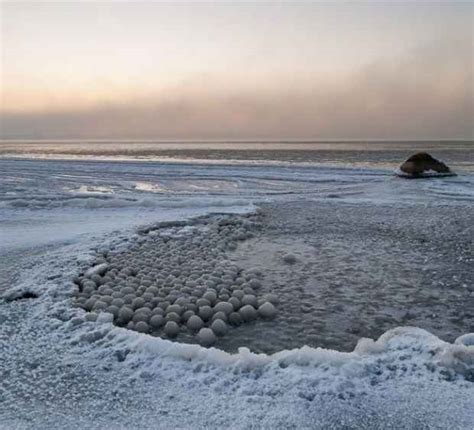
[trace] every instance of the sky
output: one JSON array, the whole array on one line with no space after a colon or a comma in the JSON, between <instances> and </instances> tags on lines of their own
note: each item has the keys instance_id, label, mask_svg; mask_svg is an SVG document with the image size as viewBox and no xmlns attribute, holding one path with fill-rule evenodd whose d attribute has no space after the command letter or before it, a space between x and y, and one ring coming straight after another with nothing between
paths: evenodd
<instances>
[{"instance_id":1,"label":"sky","mask_svg":"<svg viewBox=\"0 0 474 430\"><path fill-rule=\"evenodd\" d=\"M92 138L194 139L474 139L474 45L473 40L474 2L393 1L389 2L230 2L50 1L2 1L0 8L1 63L0 138L33 139Z\"/></svg>"}]
</instances>

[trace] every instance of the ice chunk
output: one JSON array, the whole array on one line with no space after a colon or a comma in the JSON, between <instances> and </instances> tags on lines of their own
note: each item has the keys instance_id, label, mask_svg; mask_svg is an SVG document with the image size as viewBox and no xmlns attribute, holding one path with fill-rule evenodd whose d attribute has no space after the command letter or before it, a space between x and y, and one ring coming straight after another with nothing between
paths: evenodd
<instances>
[{"instance_id":1,"label":"ice chunk","mask_svg":"<svg viewBox=\"0 0 474 430\"><path fill-rule=\"evenodd\" d=\"M90 268L85 272L85 276L89 278L90 278L94 275L100 275L100 276L104 275L108 268L108 264L107 263L104 263L97 265Z\"/></svg>"}]
</instances>

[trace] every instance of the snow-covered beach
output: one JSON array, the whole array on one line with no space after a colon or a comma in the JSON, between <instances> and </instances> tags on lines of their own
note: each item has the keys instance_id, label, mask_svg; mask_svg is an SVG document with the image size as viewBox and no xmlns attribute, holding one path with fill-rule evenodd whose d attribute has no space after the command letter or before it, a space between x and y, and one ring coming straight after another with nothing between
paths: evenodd
<instances>
[{"instance_id":1,"label":"snow-covered beach","mask_svg":"<svg viewBox=\"0 0 474 430\"><path fill-rule=\"evenodd\" d=\"M121 160L0 159L2 172L0 274L0 342L1 358L0 427L7 428L335 428L471 428L474 420L474 348L473 344L474 308L472 259L474 175L466 170L457 177L410 182L393 176L388 168L268 163L206 163ZM78 287L72 279L92 265L106 248L125 260L139 257L137 244L152 247L156 238L165 237L179 256L182 237L211 241L206 235L221 219L244 220L257 212L259 226L250 236L225 243L215 258L221 264L262 272L258 296L277 295L275 320L259 319L228 330L211 349L204 348L184 332L175 340L116 327L104 313L97 321L88 321L77 302ZM21 298L26 291L32 298Z\"/></svg>"}]
</instances>

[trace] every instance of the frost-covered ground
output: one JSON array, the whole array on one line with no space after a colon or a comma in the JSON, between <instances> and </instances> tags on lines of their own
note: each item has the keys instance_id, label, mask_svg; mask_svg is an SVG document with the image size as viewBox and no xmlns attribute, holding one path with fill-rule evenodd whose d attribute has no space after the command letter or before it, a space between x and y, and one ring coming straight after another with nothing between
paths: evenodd
<instances>
[{"instance_id":1,"label":"frost-covered ground","mask_svg":"<svg viewBox=\"0 0 474 430\"><path fill-rule=\"evenodd\" d=\"M474 417L474 338L460 335L472 331L472 219L474 179L472 175L428 181L403 181L384 170L286 166L206 165L129 162L0 160L2 174L0 204L0 290L4 295L0 302L0 428L337 428L472 428ZM186 219L214 212L246 213L263 206L264 227L257 237L244 241L227 256L239 266L258 265L267 269L263 288L274 288L280 299L277 317L271 322L258 321L250 325L248 346L258 351L254 338L265 336L276 344L274 355L256 354L242 348L237 354L166 340L113 326L105 316L96 322L83 321L84 311L75 306L77 287L70 280L96 258L97 248L129 244L137 226L169 220ZM297 338L292 328L311 325L309 336ZM295 264L281 262L282 253L294 253ZM366 336L376 337L389 328L378 340L356 339ZM20 299L26 290L39 297ZM319 343L340 350L316 348ZM357 343L354 352L345 352Z\"/></svg>"}]
</instances>

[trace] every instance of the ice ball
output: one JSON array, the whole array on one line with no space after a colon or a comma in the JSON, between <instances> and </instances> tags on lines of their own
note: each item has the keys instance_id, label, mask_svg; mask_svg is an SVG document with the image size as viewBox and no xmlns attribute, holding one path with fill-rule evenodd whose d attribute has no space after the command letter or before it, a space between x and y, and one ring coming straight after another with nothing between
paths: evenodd
<instances>
[{"instance_id":1,"label":"ice ball","mask_svg":"<svg viewBox=\"0 0 474 430\"><path fill-rule=\"evenodd\" d=\"M296 263L297 260L295 255L290 253L283 255L283 261L288 264L292 264Z\"/></svg>"},{"instance_id":2,"label":"ice ball","mask_svg":"<svg viewBox=\"0 0 474 430\"><path fill-rule=\"evenodd\" d=\"M174 321L168 321L165 326L164 328L164 332L167 336L171 338L176 337L179 333L180 329L178 324Z\"/></svg>"},{"instance_id":3,"label":"ice ball","mask_svg":"<svg viewBox=\"0 0 474 430\"><path fill-rule=\"evenodd\" d=\"M166 321L173 321L177 323L178 323L182 320L181 319L180 315L175 312L169 312L171 313L167 313L165 317Z\"/></svg>"},{"instance_id":4,"label":"ice ball","mask_svg":"<svg viewBox=\"0 0 474 430\"><path fill-rule=\"evenodd\" d=\"M199 316L205 321L207 321L212 317L213 313L213 311L211 307L209 306L201 306L200 308L199 306L198 312Z\"/></svg>"},{"instance_id":5,"label":"ice ball","mask_svg":"<svg viewBox=\"0 0 474 430\"><path fill-rule=\"evenodd\" d=\"M132 309L126 306L122 306L119 311L118 315L118 319L122 324L126 324L131 321L134 315L134 313Z\"/></svg>"},{"instance_id":6,"label":"ice ball","mask_svg":"<svg viewBox=\"0 0 474 430\"><path fill-rule=\"evenodd\" d=\"M164 323L164 318L162 315L158 314L155 314L151 316L149 323L151 327L156 329L162 327Z\"/></svg>"},{"instance_id":7,"label":"ice ball","mask_svg":"<svg viewBox=\"0 0 474 430\"><path fill-rule=\"evenodd\" d=\"M223 320L219 319L217 319L211 324L211 328L214 333L218 336L222 336L226 334L228 329L226 324Z\"/></svg>"},{"instance_id":8,"label":"ice ball","mask_svg":"<svg viewBox=\"0 0 474 430\"><path fill-rule=\"evenodd\" d=\"M248 304L244 306L239 310L239 313L244 321L248 322L254 320L257 316L257 312L253 306L249 304Z\"/></svg>"},{"instance_id":9,"label":"ice ball","mask_svg":"<svg viewBox=\"0 0 474 430\"><path fill-rule=\"evenodd\" d=\"M204 325L204 323L202 319L198 316L197 315L193 315L188 319L187 323L187 327L192 331L198 332Z\"/></svg>"},{"instance_id":10,"label":"ice ball","mask_svg":"<svg viewBox=\"0 0 474 430\"><path fill-rule=\"evenodd\" d=\"M258 313L262 318L271 319L275 317L277 311L273 304L269 302L265 302L265 303L261 305L258 309Z\"/></svg>"},{"instance_id":11,"label":"ice ball","mask_svg":"<svg viewBox=\"0 0 474 430\"><path fill-rule=\"evenodd\" d=\"M149 327L147 323L143 321L139 321L135 323L134 328L137 331L141 333L148 333L149 331Z\"/></svg>"},{"instance_id":12,"label":"ice ball","mask_svg":"<svg viewBox=\"0 0 474 430\"><path fill-rule=\"evenodd\" d=\"M242 298L241 303L244 305L250 305L254 307L255 309L258 305L258 302L256 296L251 294L247 294Z\"/></svg>"},{"instance_id":13,"label":"ice ball","mask_svg":"<svg viewBox=\"0 0 474 430\"><path fill-rule=\"evenodd\" d=\"M233 312L234 308L232 304L228 302L223 301L218 303L214 306L214 312L222 312L226 314L227 315Z\"/></svg>"},{"instance_id":14,"label":"ice ball","mask_svg":"<svg viewBox=\"0 0 474 430\"><path fill-rule=\"evenodd\" d=\"M213 331L209 328L201 328L197 336L198 342L202 345L207 347L213 345L217 340L217 338Z\"/></svg>"},{"instance_id":15,"label":"ice ball","mask_svg":"<svg viewBox=\"0 0 474 430\"><path fill-rule=\"evenodd\" d=\"M237 312L233 312L229 315L228 319L229 323L234 326L238 326L242 324L243 322L242 316Z\"/></svg>"}]
</instances>

